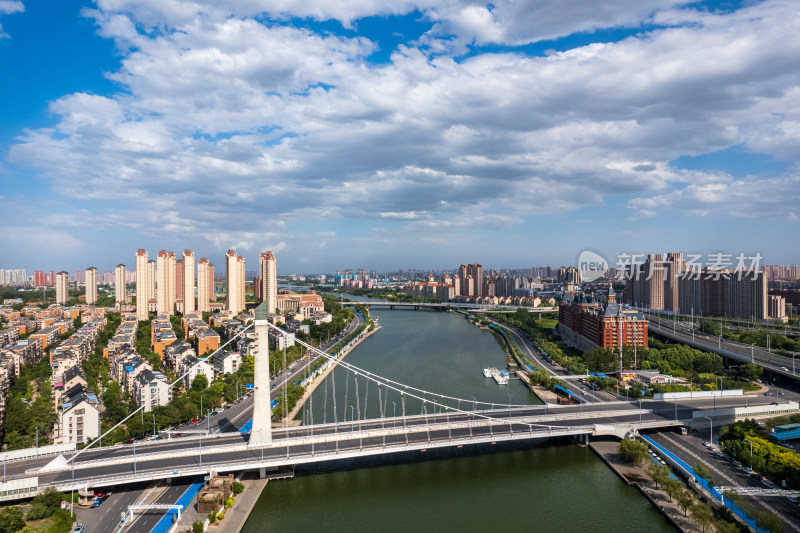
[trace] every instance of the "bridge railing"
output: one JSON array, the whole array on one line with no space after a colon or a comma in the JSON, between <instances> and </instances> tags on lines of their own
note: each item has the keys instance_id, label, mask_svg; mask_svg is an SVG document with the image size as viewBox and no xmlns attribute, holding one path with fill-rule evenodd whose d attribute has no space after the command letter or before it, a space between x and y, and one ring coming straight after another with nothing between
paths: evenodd
<instances>
[{"instance_id":1,"label":"bridge railing","mask_svg":"<svg viewBox=\"0 0 800 533\"><path fill-rule=\"evenodd\" d=\"M410 433L416 433L459 430L469 428L525 426L540 428L540 431L553 431L562 426L547 424L578 420L591 420L595 421L582 426L571 426L583 432L591 432L600 413L604 419L622 416L635 416L640 410L630 409L598 412L576 413L561 413L549 416L543 415L502 418L481 418L447 421L444 415L433 415L426 421L424 416L417 415L403 419L388 419L396 423L378 427L374 420L368 421L343 422L338 425L327 425L324 432L321 428L312 426L305 428L308 433L276 439L259 447L257 443L251 446L247 443L202 446L201 438L190 441L199 445L175 450L125 455L120 457L92 459L76 462L74 466L75 470L91 469L100 467L134 463L141 464L150 461L186 457L207 456L240 452L257 448L292 447L338 441L359 440L381 437L388 437ZM40 474L70 469L63 466L51 468L45 467L27 470L26 475ZM641 409L641 415L650 415L654 412L649 409ZM376 426L364 429L363 425ZM293 428L295 432L304 428Z\"/></svg>"}]
</instances>

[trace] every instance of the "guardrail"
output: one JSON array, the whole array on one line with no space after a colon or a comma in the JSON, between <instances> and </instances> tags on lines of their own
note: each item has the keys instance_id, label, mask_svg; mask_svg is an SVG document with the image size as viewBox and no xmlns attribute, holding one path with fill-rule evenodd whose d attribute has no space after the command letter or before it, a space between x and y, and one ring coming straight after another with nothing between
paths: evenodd
<instances>
[{"instance_id":1,"label":"guardrail","mask_svg":"<svg viewBox=\"0 0 800 533\"><path fill-rule=\"evenodd\" d=\"M567 421L586 420L586 425L569 427L569 431L580 433L590 433L594 431L594 426L609 418L621 416L635 416L640 410L629 409L602 412L602 421L598 421L597 413L561 413L549 416L545 415L514 417L504 419L500 418L448 421L441 419L427 423L415 416L416 423L410 425L398 423L381 427L362 428L364 423L353 422L340 423L338 427L327 426L330 431L314 434L313 427L307 428L308 434L282 438L263 445L245 443L210 446L203 447L201 439L194 439L198 446L188 448L184 446L174 450L81 461L74 465L75 470L93 469L100 467L134 463L141 464L149 461L224 454L279 447L292 447L333 442L340 442L401 435L483 428L501 428L517 426L529 426L532 432L534 427L548 427L547 431L557 431L561 426L548 424ZM46 467L28 470L27 474L42 474L51 472L71 470L71 465L48 469ZM649 409L641 409L641 415L652 415L653 411ZM656 424L671 425L669 421L655 421ZM609 426L617 425L613 422Z\"/></svg>"},{"instance_id":2,"label":"guardrail","mask_svg":"<svg viewBox=\"0 0 800 533\"><path fill-rule=\"evenodd\" d=\"M70 443L68 444L62 444L43 446L36 448L29 448L4 452L0 453L0 462L6 463L26 460L31 459L58 455L76 451L76 443Z\"/></svg>"}]
</instances>

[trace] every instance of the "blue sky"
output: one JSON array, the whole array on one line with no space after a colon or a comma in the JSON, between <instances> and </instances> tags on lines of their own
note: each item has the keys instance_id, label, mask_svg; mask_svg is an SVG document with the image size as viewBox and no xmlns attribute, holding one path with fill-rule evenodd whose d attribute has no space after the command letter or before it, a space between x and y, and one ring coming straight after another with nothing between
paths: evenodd
<instances>
[{"instance_id":1,"label":"blue sky","mask_svg":"<svg viewBox=\"0 0 800 533\"><path fill-rule=\"evenodd\" d=\"M326 272L343 268L452 268L465 261L496 267L573 264L580 250L591 247L611 258L620 252L762 253L767 263L797 263L800 193L798 170L800 119L800 17L794 0L683 2L661 0L457 2L453 0L365 1L285 0L279 3L250 1L105 0L77 2L0 1L0 214L0 268L54 269L109 268L120 262L133 266L135 249L183 251L186 247L220 265L226 249L235 248L254 270L260 251L274 250L281 272Z\"/></svg>"}]
</instances>

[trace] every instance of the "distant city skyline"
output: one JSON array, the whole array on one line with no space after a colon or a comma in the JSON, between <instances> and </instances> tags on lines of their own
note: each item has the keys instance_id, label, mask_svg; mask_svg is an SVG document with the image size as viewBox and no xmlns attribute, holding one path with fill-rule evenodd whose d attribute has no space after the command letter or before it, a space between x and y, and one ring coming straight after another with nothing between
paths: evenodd
<instances>
[{"instance_id":1,"label":"distant city skyline","mask_svg":"<svg viewBox=\"0 0 800 533\"><path fill-rule=\"evenodd\" d=\"M457 274L462 263L437 267L424 267L396 266L384 269L380 269L362 265L340 265L329 270L288 270L278 267L277 275L283 277L293 275L328 275L348 271L355 275L361 270L368 272L376 272L380 274L402 271L409 273L414 271L423 272L452 272ZM70 279L77 279L79 283L84 283L85 268L62 268L54 266L44 266L33 268L23 267L6 267L0 263L0 271L9 270L26 270L27 276L36 282L36 273L42 271L43 280L48 278L48 271L65 270ZM496 265L484 260L483 271L520 271L543 268L553 268L554 274L559 267L578 267L576 259L571 262L547 264L540 263L516 266ZM791 276L780 276L800 270L800 260L783 264L772 263L761 259L757 266L757 270L766 270L772 279L783 278L791 279ZM113 275L118 267L122 266L126 267L130 284L136 269L136 261L134 256L134 261L127 263L116 263L113 268L97 267L98 283L112 283L103 279L105 274ZM689 260L700 261L701 266L716 266L733 270L737 267L736 254L731 254L729 265L716 263L710 257L717 254L698 254ZM223 279L225 275L226 254L222 255L216 262L211 256L207 262L213 265L219 265L215 275L217 279ZM744 269L751 269L753 256L742 255ZM635 252L637 264L644 264L649 254ZM620 271L624 270L615 261L616 256L607 256L611 261L608 267ZM248 268L245 273L248 281L259 275L259 270L252 270ZM248 264L258 263L263 252L252 259L244 257ZM653 250L650 254L662 254L666 256L669 252ZM158 251L150 251L154 257ZM684 253L681 249L674 252ZM202 254L193 254L199 258ZM100 260L94 264L103 264ZM624 256L621 261L628 261Z\"/></svg>"},{"instance_id":2,"label":"distant city skyline","mask_svg":"<svg viewBox=\"0 0 800 533\"><path fill-rule=\"evenodd\" d=\"M265 249L280 256L280 273L332 272L344 265L378 270L455 268L467 257L499 267L574 265L576 252L587 247L611 257L620 252L686 251L762 254L768 264L796 264L800 210L798 86L800 81L800 11L795 0L730 1L614 0L599 8L594 0L520 2L501 0L487 4L429 0L352 2L255 2L109 1L46 2L0 1L0 59L7 82L0 86L0 268L73 270L134 265L133 249L191 251L220 267L227 249L234 249L254 266Z\"/></svg>"}]
</instances>

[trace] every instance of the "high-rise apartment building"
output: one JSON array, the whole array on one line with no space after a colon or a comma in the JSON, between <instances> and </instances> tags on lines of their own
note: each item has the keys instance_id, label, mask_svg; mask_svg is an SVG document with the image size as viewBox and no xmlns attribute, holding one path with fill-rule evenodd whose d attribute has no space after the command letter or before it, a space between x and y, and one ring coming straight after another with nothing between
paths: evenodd
<instances>
[{"instance_id":1,"label":"high-rise apartment building","mask_svg":"<svg viewBox=\"0 0 800 533\"><path fill-rule=\"evenodd\" d=\"M226 254L226 309L233 312L239 312L245 308L244 301L244 281L245 283L244 259L236 254L233 250L229 250Z\"/></svg>"},{"instance_id":2,"label":"high-rise apartment building","mask_svg":"<svg viewBox=\"0 0 800 533\"><path fill-rule=\"evenodd\" d=\"M458 275L461 281L460 291L457 291L456 293L466 297L471 295L467 292L466 281L468 274L467 269L467 265L461 264L458 270Z\"/></svg>"},{"instance_id":3,"label":"high-rise apartment building","mask_svg":"<svg viewBox=\"0 0 800 533\"><path fill-rule=\"evenodd\" d=\"M184 283L184 265L182 259L177 259L176 262L176 310L178 310L182 313L184 313L183 309Z\"/></svg>"},{"instance_id":4,"label":"high-rise apartment building","mask_svg":"<svg viewBox=\"0 0 800 533\"><path fill-rule=\"evenodd\" d=\"M144 321L148 320L148 305L150 297L150 282L149 277L150 271L147 251L143 249L138 249L136 257L136 313L138 321Z\"/></svg>"},{"instance_id":5,"label":"high-rise apartment building","mask_svg":"<svg viewBox=\"0 0 800 533\"><path fill-rule=\"evenodd\" d=\"M645 262L644 267L643 291L646 305L652 309L664 309L664 296L665 274L666 267L661 254L650 254Z\"/></svg>"},{"instance_id":6,"label":"high-rise apartment building","mask_svg":"<svg viewBox=\"0 0 800 533\"><path fill-rule=\"evenodd\" d=\"M699 279L700 293L700 313L703 316L722 317L730 316L731 300L730 287L730 271L724 269L710 268L703 268ZM698 314L695 309L694 314Z\"/></svg>"},{"instance_id":7,"label":"high-rise apartment building","mask_svg":"<svg viewBox=\"0 0 800 533\"><path fill-rule=\"evenodd\" d=\"M49 286L54 286L55 284L55 275L53 270L50 270L49 272L48 283Z\"/></svg>"},{"instance_id":8,"label":"high-rise apartment building","mask_svg":"<svg viewBox=\"0 0 800 533\"><path fill-rule=\"evenodd\" d=\"M276 259L274 255L270 250L260 255L259 269L261 281L261 285L262 301L266 303L268 311L271 313L277 312L277 270Z\"/></svg>"},{"instance_id":9,"label":"high-rise apartment building","mask_svg":"<svg viewBox=\"0 0 800 533\"><path fill-rule=\"evenodd\" d=\"M748 271L735 271L730 274L730 316L733 318L763 320L769 317L767 279L763 272L752 270Z\"/></svg>"},{"instance_id":10,"label":"high-rise apartment building","mask_svg":"<svg viewBox=\"0 0 800 533\"><path fill-rule=\"evenodd\" d=\"M56 303L63 305L65 305L69 298L69 282L68 273L65 271L61 271L56 274Z\"/></svg>"},{"instance_id":11,"label":"high-rise apartment building","mask_svg":"<svg viewBox=\"0 0 800 533\"><path fill-rule=\"evenodd\" d=\"M197 311L201 312L208 312L210 309L209 305L213 292L213 265L204 257L198 261L197 268Z\"/></svg>"},{"instance_id":12,"label":"high-rise apartment building","mask_svg":"<svg viewBox=\"0 0 800 533\"><path fill-rule=\"evenodd\" d=\"M483 286L484 282L483 273L483 268L481 264L468 264L467 267L467 276L471 275L473 281L472 294L469 296L481 296L484 294L484 290Z\"/></svg>"},{"instance_id":13,"label":"high-rise apartment building","mask_svg":"<svg viewBox=\"0 0 800 533\"><path fill-rule=\"evenodd\" d=\"M683 253L674 252L668 254L664 266L664 309L671 311L679 312L680 306L680 292L679 287L680 283L680 279L686 269L685 257Z\"/></svg>"},{"instance_id":14,"label":"high-rise apartment building","mask_svg":"<svg viewBox=\"0 0 800 533\"><path fill-rule=\"evenodd\" d=\"M183 267L182 291L183 305L183 311L184 315L190 313L195 312L196 308L195 303L195 261L193 253L189 249L185 249L182 259Z\"/></svg>"},{"instance_id":15,"label":"high-rise apartment building","mask_svg":"<svg viewBox=\"0 0 800 533\"><path fill-rule=\"evenodd\" d=\"M175 313L176 288L176 258L174 253L162 250L157 254L156 267L156 271L157 281L156 286L157 314L162 315L171 315Z\"/></svg>"},{"instance_id":16,"label":"high-rise apartment building","mask_svg":"<svg viewBox=\"0 0 800 533\"><path fill-rule=\"evenodd\" d=\"M147 292L148 312L150 311L151 305L156 303L156 260L149 260L147 264L147 283L148 281Z\"/></svg>"},{"instance_id":17,"label":"high-rise apartment building","mask_svg":"<svg viewBox=\"0 0 800 533\"><path fill-rule=\"evenodd\" d=\"M129 303L126 286L126 281L127 277L126 266L123 264L118 264L115 268L115 298L117 306L119 306Z\"/></svg>"},{"instance_id":18,"label":"high-rise apartment building","mask_svg":"<svg viewBox=\"0 0 800 533\"><path fill-rule=\"evenodd\" d=\"M239 284L239 299L242 311L246 306L246 301L245 282L246 278L245 261L243 256L238 256L237 259L239 270L239 279L241 280Z\"/></svg>"},{"instance_id":19,"label":"high-rise apartment building","mask_svg":"<svg viewBox=\"0 0 800 533\"><path fill-rule=\"evenodd\" d=\"M93 305L97 303L97 270L94 266L86 269L85 274L85 291L86 303L89 305Z\"/></svg>"}]
</instances>

